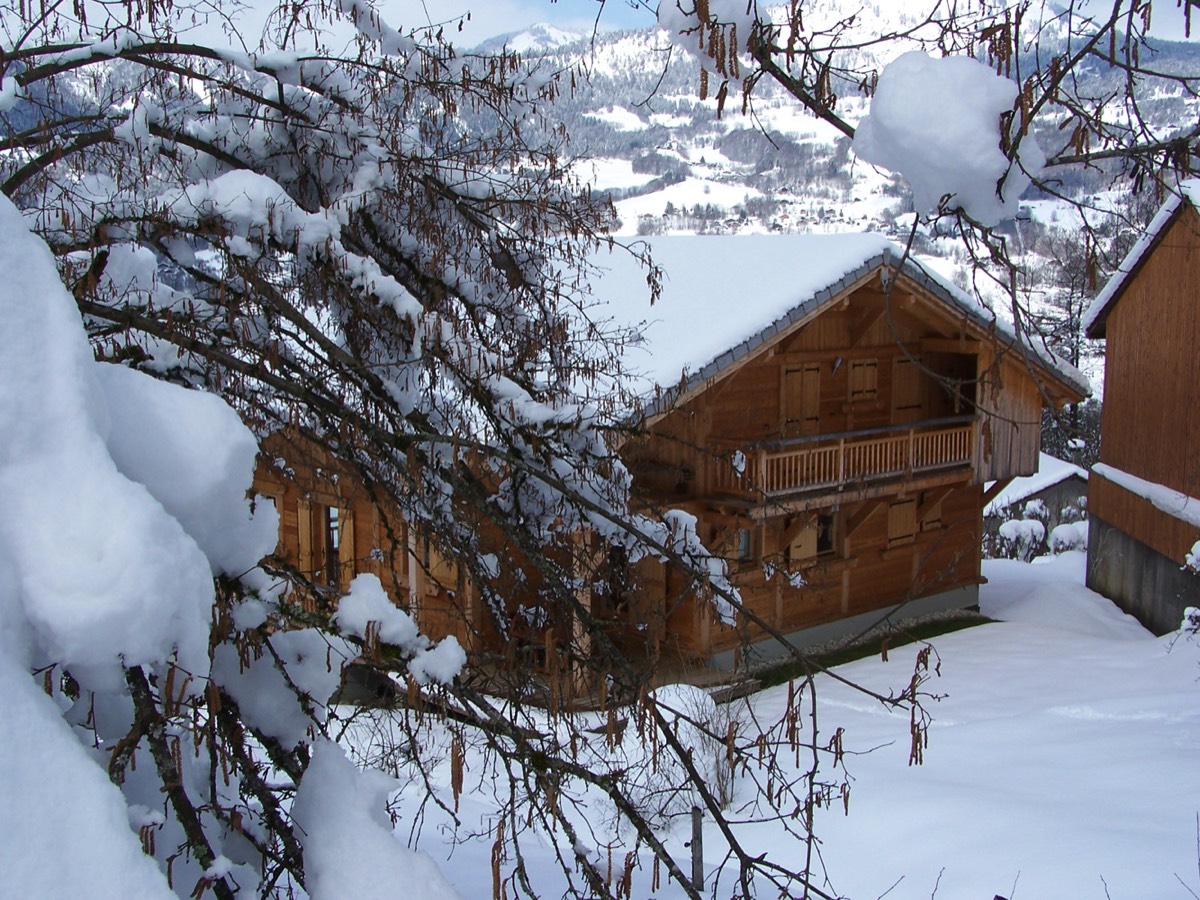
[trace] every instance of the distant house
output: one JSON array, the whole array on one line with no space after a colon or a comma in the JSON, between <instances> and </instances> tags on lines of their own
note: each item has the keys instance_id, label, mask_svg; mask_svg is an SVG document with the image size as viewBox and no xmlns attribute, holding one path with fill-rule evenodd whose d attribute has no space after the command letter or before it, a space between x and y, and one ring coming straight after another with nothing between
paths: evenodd
<instances>
[{"instance_id":1,"label":"distant house","mask_svg":"<svg viewBox=\"0 0 1200 900\"><path fill-rule=\"evenodd\" d=\"M1200 181L1189 181L1164 205L1088 311L1083 324L1089 337L1106 340L1105 390L1101 424L1100 462L1092 468L1087 585L1112 599L1159 634L1178 627L1186 607L1200 605L1200 578L1180 570L1200 531L1200 339Z\"/></svg>"},{"instance_id":2,"label":"distant house","mask_svg":"<svg viewBox=\"0 0 1200 900\"><path fill-rule=\"evenodd\" d=\"M1083 376L1056 358L1020 345L989 311L880 236L757 236L652 238L654 258L667 274L663 296L649 306L644 272L624 254L601 257L595 316L634 327L642 338L625 351L642 402L628 414L643 430L617 448L632 475L638 509L681 509L694 515L699 536L726 560L749 614L723 625L683 571L653 558L630 565L613 550L605 583L579 596L633 651L692 665L730 667L761 659L772 631L807 645L874 624L891 612L914 615L977 604L983 507L1012 480L1037 471L1043 403L1078 402L1089 390ZM455 634L469 650L510 654L479 603L458 570L398 522L365 509L351 473L332 474L315 460L301 470L285 465L260 467L260 481L281 507L283 530L279 555L336 590L356 571L378 571L394 597L408 601L428 635ZM571 623L514 620L507 632L535 649L541 632L570 635ZM515 580L508 600L514 613L539 606Z\"/></svg>"},{"instance_id":3,"label":"distant house","mask_svg":"<svg viewBox=\"0 0 1200 900\"><path fill-rule=\"evenodd\" d=\"M275 505L280 519L280 537L274 561L291 568L308 588L296 599L311 612L333 605L357 574L374 573L393 596L408 592L407 528L398 513L390 516L354 473L333 463L325 448L289 429L271 434L261 442L259 461L252 491Z\"/></svg>"},{"instance_id":4,"label":"distant house","mask_svg":"<svg viewBox=\"0 0 1200 900\"><path fill-rule=\"evenodd\" d=\"M1031 475L1015 478L1000 490L984 508L984 544L994 546L999 542L1000 527L1007 521L1035 513L1045 527L1047 541L1057 526L1079 522L1085 515L1087 507L1088 472L1082 468L1044 453L1040 453L1037 472Z\"/></svg>"},{"instance_id":5,"label":"distant house","mask_svg":"<svg viewBox=\"0 0 1200 900\"><path fill-rule=\"evenodd\" d=\"M728 667L769 652L763 641L772 631L807 645L874 624L890 612L912 615L977 604L983 507L1013 479L1037 471L1042 404L1077 402L1090 392L1085 379L1068 364L1019 344L988 310L880 236L857 234L653 239L651 249L669 277L662 297L652 309L644 308L644 277L618 263L599 288L615 319L646 320L640 354L629 358L647 377L641 389L645 436L621 447L640 502L649 507L681 508L695 516L700 537L726 558L749 612L733 628L716 623L708 606L688 593L683 575L658 562L636 566L627 614L679 657Z\"/></svg>"}]
</instances>

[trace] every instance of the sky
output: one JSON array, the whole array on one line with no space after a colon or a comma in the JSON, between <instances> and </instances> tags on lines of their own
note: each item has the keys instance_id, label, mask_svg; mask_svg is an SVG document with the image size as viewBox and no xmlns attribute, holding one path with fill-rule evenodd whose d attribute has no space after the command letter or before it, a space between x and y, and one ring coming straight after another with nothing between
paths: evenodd
<instances>
[{"instance_id":1,"label":"sky","mask_svg":"<svg viewBox=\"0 0 1200 900\"><path fill-rule=\"evenodd\" d=\"M659 0L378 0L377 7L387 23L403 31L429 24L447 24L447 36L459 47L472 47L493 36L518 32L538 23L546 23L568 30L587 32L596 27L605 31L652 27ZM1154 7L1152 35L1171 40L1184 40L1184 13L1170 0L1160 0ZM249 0L240 17L243 35L259 34L262 24L260 20L267 10L275 5L274 0ZM1102 9L1107 0L1079 0L1081 10ZM1197 12L1192 35L1193 40L1200 39L1200 12ZM470 21L464 21L460 32L457 27L458 19L470 12ZM851 6L856 0L846 0Z\"/></svg>"}]
</instances>

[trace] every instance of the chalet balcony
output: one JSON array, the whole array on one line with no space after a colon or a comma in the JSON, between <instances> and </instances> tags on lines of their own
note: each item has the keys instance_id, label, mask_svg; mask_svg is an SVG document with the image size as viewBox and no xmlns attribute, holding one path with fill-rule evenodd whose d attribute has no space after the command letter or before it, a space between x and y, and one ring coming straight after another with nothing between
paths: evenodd
<instances>
[{"instance_id":1,"label":"chalet balcony","mask_svg":"<svg viewBox=\"0 0 1200 900\"><path fill-rule=\"evenodd\" d=\"M717 464L715 486L718 492L739 495L754 495L774 500L793 494L822 490L840 490L971 467L977 430L976 418L968 416L884 428L821 435L760 444L730 453L730 461Z\"/></svg>"}]
</instances>

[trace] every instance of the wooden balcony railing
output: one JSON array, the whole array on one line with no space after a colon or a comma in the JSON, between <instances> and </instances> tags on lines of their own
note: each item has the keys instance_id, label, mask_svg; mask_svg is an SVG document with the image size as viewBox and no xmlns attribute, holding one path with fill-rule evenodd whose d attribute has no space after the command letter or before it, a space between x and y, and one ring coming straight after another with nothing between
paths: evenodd
<instances>
[{"instance_id":1,"label":"wooden balcony railing","mask_svg":"<svg viewBox=\"0 0 1200 900\"><path fill-rule=\"evenodd\" d=\"M770 497L822 488L835 488L971 465L977 424L973 418L967 417L890 428L798 439L761 445L732 453L730 462L720 461L716 467L715 487L718 491L761 494Z\"/></svg>"}]
</instances>

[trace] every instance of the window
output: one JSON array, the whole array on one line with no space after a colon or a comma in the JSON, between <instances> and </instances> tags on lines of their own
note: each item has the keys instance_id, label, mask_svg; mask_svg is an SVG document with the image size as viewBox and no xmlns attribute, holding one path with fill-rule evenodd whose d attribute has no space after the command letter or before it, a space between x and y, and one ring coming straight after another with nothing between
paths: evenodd
<instances>
[{"instance_id":1,"label":"window","mask_svg":"<svg viewBox=\"0 0 1200 900\"><path fill-rule=\"evenodd\" d=\"M836 553L836 519L833 512L825 512L812 517L805 524L791 539L787 548L788 559L792 562L801 562Z\"/></svg>"},{"instance_id":2,"label":"window","mask_svg":"<svg viewBox=\"0 0 1200 900\"><path fill-rule=\"evenodd\" d=\"M740 561L747 561L753 559L753 536L752 531L748 528L739 528L737 532L737 559Z\"/></svg>"},{"instance_id":3,"label":"window","mask_svg":"<svg viewBox=\"0 0 1200 900\"><path fill-rule=\"evenodd\" d=\"M921 372L918 363L908 358L896 358L893 367L893 394L894 422L899 423L917 421L922 417Z\"/></svg>"},{"instance_id":4,"label":"window","mask_svg":"<svg viewBox=\"0 0 1200 900\"><path fill-rule=\"evenodd\" d=\"M850 362L849 377L849 398L851 402L870 400L875 399L877 395L878 379L878 360L870 359Z\"/></svg>"},{"instance_id":5,"label":"window","mask_svg":"<svg viewBox=\"0 0 1200 900\"><path fill-rule=\"evenodd\" d=\"M888 547L910 543L914 540L916 531L916 501L911 499L892 503L889 507L888 524Z\"/></svg>"},{"instance_id":6,"label":"window","mask_svg":"<svg viewBox=\"0 0 1200 900\"><path fill-rule=\"evenodd\" d=\"M798 368L786 369L784 375L784 400L783 405L784 431L789 434L814 434L819 432L820 412L820 364L812 363Z\"/></svg>"},{"instance_id":7,"label":"window","mask_svg":"<svg viewBox=\"0 0 1200 900\"><path fill-rule=\"evenodd\" d=\"M315 580L337 588L355 575L353 552L354 542L352 518L349 509L301 499L298 510L299 566L302 571L310 573Z\"/></svg>"},{"instance_id":8,"label":"window","mask_svg":"<svg viewBox=\"0 0 1200 900\"><path fill-rule=\"evenodd\" d=\"M320 507L324 534L324 571L326 582L332 585L338 585L340 578L340 570L339 553L341 533L339 509L335 506Z\"/></svg>"},{"instance_id":9,"label":"window","mask_svg":"<svg viewBox=\"0 0 1200 900\"><path fill-rule=\"evenodd\" d=\"M920 500L922 513L918 529L923 533L937 530L942 527L942 498L934 496L929 493L923 493Z\"/></svg>"}]
</instances>

